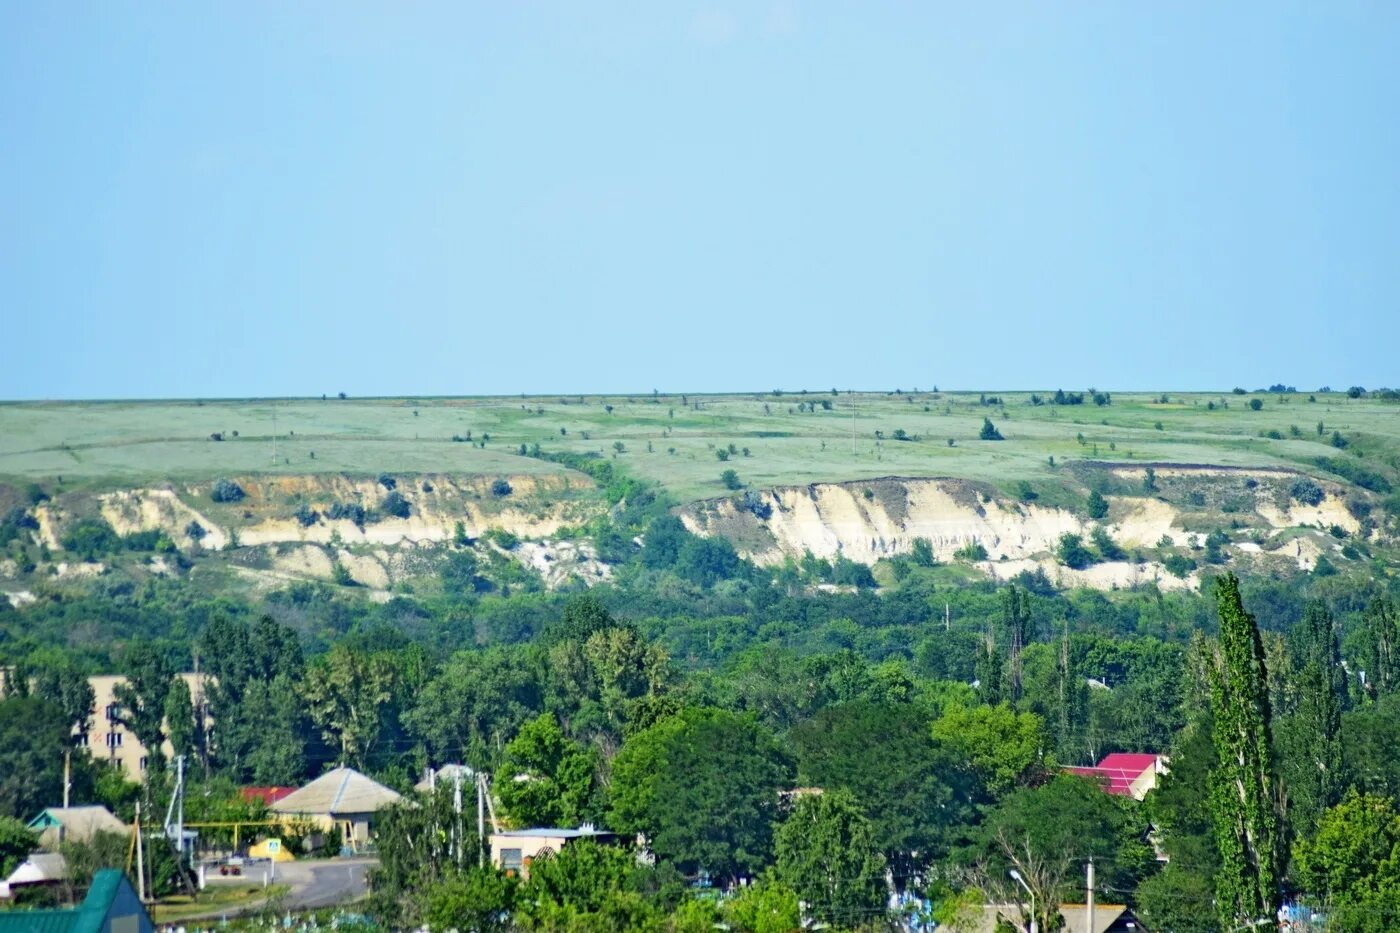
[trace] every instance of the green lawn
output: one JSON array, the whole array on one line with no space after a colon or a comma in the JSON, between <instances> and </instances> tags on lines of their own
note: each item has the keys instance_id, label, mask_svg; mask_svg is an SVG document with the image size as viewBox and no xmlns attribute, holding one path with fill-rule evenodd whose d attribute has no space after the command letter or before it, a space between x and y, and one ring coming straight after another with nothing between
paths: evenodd
<instances>
[{"instance_id":1,"label":"green lawn","mask_svg":"<svg viewBox=\"0 0 1400 933\"><path fill-rule=\"evenodd\" d=\"M27 403L0 404L0 478L13 482L63 477L65 485L120 485L165 479L207 479L224 474L348 472L519 474L560 470L556 465L517 453L522 443L553 451L595 451L620 460L630 472L662 482L681 500L721 495L720 471L733 467L745 483L763 486L896 475L966 477L1008 486L1020 479L1046 481L1052 455L1059 465L1078 460L1312 467L1316 457L1365 455L1360 462L1393 470L1400 447L1400 404L1339 395L1269 394L1170 393L1165 404L1157 394L1114 395L1112 405L1032 406L1027 392L999 393L1002 405L981 405L978 393L812 394L710 396L489 398ZM990 416L1006 439L995 443L977 440L984 416ZM1344 453L1328 444L1335 429L1352 441ZM714 452L731 444L739 451L722 464ZM451 441L470 432L474 443L489 435L486 447ZM915 440L893 441L894 431L902 430ZM1259 412L1248 408L1252 397L1263 401ZM275 411L277 459L272 459ZM1259 437L1275 430L1283 439Z\"/></svg>"}]
</instances>

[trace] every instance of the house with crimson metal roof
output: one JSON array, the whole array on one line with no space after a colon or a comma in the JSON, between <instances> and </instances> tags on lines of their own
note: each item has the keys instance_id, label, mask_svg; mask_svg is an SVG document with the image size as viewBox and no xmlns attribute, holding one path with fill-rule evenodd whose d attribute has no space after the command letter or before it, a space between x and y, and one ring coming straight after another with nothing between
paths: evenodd
<instances>
[{"instance_id":1,"label":"house with crimson metal roof","mask_svg":"<svg viewBox=\"0 0 1400 933\"><path fill-rule=\"evenodd\" d=\"M1141 800L1157 785L1158 777L1167 772L1168 756L1149 753L1119 753L1108 754L1094 767L1067 767L1066 771L1095 780L1109 793Z\"/></svg>"}]
</instances>

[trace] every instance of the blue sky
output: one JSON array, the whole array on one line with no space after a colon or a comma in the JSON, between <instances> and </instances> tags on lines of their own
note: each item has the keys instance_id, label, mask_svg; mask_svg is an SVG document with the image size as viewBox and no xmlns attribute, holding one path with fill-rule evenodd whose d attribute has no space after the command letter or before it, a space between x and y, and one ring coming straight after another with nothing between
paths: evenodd
<instances>
[{"instance_id":1,"label":"blue sky","mask_svg":"<svg viewBox=\"0 0 1400 933\"><path fill-rule=\"evenodd\" d=\"M1178 389L1400 382L1400 4L833 3L751 0L739 3L26 3L0 2L0 313L8 351L0 368L0 398L671 391L829 387Z\"/></svg>"}]
</instances>

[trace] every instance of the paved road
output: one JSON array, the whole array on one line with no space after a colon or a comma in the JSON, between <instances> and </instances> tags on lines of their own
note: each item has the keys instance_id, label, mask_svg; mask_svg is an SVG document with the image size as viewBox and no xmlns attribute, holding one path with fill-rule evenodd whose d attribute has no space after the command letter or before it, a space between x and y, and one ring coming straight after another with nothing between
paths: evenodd
<instances>
[{"instance_id":1,"label":"paved road","mask_svg":"<svg viewBox=\"0 0 1400 933\"><path fill-rule=\"evenodd\" d=\"M278 863L272 880L274 884L287 885L289 890L279 905L286 910L305 910L346 905L367 894L367 871L377 864L377 859L360 857L293 861ZM222 918L257 912L265 905L265 898L234 908L215 910L191 919ZM261 881L269 863L258 861L245 864L244 873L236 880L241 883ZM211 886L234 881L211 874L208 881Z\"/></svg>"},{"instance_id":2,"label":"paved road","mask_svg":"<svg viewBox=\"0 0 1400 933\"><path fill-rule=\"evenodd\" d=\"M344 858L324 860L302 860L278 864L275 881L290 885L290 890L283 902L287 909L309 909L344 905L364 895L368 889L366 874L369 868L377 865L377 858Z\"/></svg>"}]
</instances>

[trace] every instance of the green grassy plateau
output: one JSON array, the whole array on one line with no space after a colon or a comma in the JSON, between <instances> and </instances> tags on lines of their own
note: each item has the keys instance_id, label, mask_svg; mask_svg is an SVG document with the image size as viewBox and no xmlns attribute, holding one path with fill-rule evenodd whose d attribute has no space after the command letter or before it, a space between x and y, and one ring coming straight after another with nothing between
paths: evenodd
<instances>
[{"instance_id":1,"label":"green grassy plateau","mask_svg":"<svg viewBox=\"0 0 1400 933\"><path fill-rule=\"evenodd\" d=\"M0 405L0 482L63 479L64 486L113 487L165 479L203 480L225 474L394 473L523 474L561 471L563 467L519 452L522 444L552 452L594 452L617 459L631 474L659 481L682 501L721 495L720 472L733 467L747 485L763 486L857 479L888 475L973 478L1002 486L1046 477L1052 466L1088 460L1130 464L1166 462L1297 469L1326 475L1317 458L1337 457L1389 473L1400 466L1400 404L1333 393L1174 393L1115 394L1110 405L1051 405L1033 405L1028 392L998 393L1000 404L984 404L980 393L921 392L834 394L816 392L776 394L375 399L11 403ZM1004 441L978 440L984 417L992 418ZM716 453L732 445L735 451L724 464ZM1333 431L1339 432L1347 449L1333 447Z\"/></svg>"}]
</instances>

